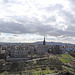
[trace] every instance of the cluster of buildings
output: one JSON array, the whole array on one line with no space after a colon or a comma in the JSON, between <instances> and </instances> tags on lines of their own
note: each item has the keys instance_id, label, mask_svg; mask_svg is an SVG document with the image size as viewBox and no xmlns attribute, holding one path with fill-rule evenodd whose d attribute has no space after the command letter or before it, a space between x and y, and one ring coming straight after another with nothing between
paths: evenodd
<instances>
[{"instance_id":1,"label":"cluster of buildings","mask_svg":"<svg viewBox=\"0 0 75 75\"><path fill-rule=\"evenodd\" d=\"M5 52L5 51L0 44L0 54L4 54Z\"/></svg>"},{"instance_id":2,"label":"cluster of buildings","mask_svg":"<svg viewBox=\"0 0 75 75\"><path fill-rule=\"evenodd\" d=\"M14 58L24 58L29 57L27 56L31 54L32 55L37 54L38 55L42 54L42 55L47 53L54 54L62 54L67 52L68 51L73 49L74 50L75 50L75 46L70 47L70 46L56 45L46 45L45 36L44 39L43 44L26 44L12 45L7 45L4 51L0 45L0 53L5 52L7 52L5 53L9 56L7 57Z\"/></svg>"}]
</instances>

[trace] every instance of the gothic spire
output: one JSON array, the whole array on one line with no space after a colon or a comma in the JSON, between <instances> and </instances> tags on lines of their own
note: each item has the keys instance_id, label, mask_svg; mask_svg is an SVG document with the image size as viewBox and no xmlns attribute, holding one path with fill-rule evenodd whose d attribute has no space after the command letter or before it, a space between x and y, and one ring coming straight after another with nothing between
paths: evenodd
<instances>
[{"instance_id":1,"label":"gothic spire","mask_svg":"<svg viewBox=\"0 0 75 75\"><path fill-rule=\"evenodd\" d=\"M46 45L45 39L45 35L44 38L43 45Z\"/></svg>"}]
</instances>

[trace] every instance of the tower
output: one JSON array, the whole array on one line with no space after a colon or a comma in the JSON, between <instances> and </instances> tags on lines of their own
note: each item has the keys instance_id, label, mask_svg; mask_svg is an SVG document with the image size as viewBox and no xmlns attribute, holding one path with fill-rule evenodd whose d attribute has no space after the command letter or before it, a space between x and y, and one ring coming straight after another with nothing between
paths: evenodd
<instances>
[{"instance_id":1,"label":"tower","mask_svg":"<svg viewBox=\"0 0 75 75\"><path fill-rule=\"evenodd\" d=\"M44 45L46 45L45 38L44 36L43 46Z\"/></svg>"}]
</instances>

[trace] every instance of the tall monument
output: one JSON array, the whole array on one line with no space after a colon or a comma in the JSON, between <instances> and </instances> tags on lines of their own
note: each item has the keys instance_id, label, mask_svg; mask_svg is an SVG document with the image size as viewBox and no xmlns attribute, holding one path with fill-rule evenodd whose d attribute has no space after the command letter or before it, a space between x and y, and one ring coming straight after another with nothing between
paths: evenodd
<instances>
[{"instance_id":1,"label":"tall monument","mask_svg":"<svg viewBox=\"0 0 75 75\"><path fill-rule=\"evenodd\" d=\"M44 45L46 45L45 38L44 36L43 46Z\"/></svg>"}]
</instances>

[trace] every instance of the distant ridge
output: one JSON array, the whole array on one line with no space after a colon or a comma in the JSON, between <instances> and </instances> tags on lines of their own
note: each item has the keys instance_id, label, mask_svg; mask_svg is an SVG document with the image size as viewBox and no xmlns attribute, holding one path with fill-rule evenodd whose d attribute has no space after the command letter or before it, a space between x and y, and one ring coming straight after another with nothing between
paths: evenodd
<instances>
[{"instance_id":1,"label":"distant ridge","mask_svg":"<svg viewBox=\"0 0 75 75\"><path fill-rule=\"evenodd\" d=\"M46 45L75 45L75 44L68 43L56 42L46 42ZM44 44L41 42L35 42L35 44Z\"/></svg>"},{"instance_id":2,"label":"distant ridge","mask_svg":"<svg viewBox=\"0 0 75 75\"><path fill-rule=\"evenodd\" d=\"M46 42L46 45L71 45L69 46L75 45L75 44L68 43L56 42ZM43 44L43 42L41 41L36 41L38 42L30 43L22 43L25 44ZM0 42L0 44L19 44L21 42L18 43L14 42L16 43L8 42Z\"/></svg>"}]
</instances>

